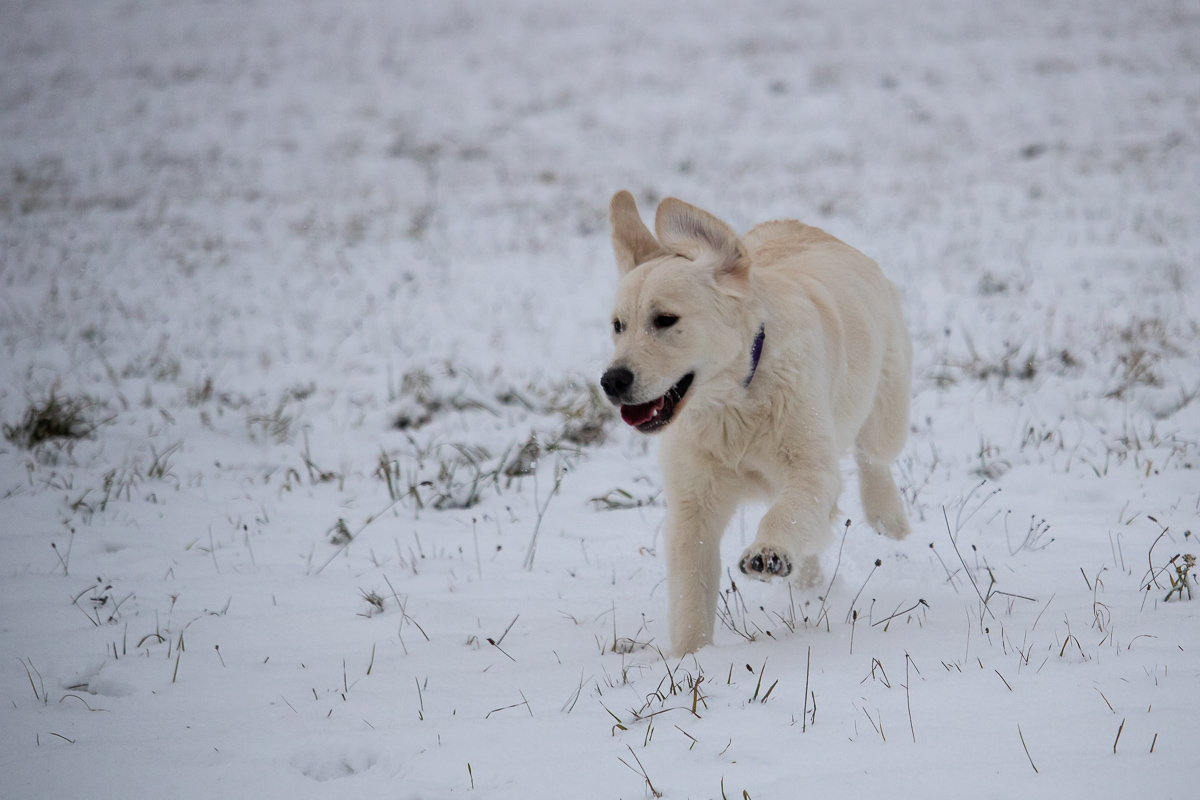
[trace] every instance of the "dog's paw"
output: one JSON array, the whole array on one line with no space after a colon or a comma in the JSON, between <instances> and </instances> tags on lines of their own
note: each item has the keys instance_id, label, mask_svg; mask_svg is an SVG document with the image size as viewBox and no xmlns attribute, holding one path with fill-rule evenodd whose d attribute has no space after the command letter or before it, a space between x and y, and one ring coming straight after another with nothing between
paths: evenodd
<instances>
[{"instance_id":1,"label":"dog's paw","mask_svg":"<svg viewBox=\"0 0 1200 800\"><path fill-rule=\"evenodd\" d=\"M739 563L739 568L742 573L757 579L767 581L774 577L785 577L791 574L793 567L792 562L788 555L773 548L759 546L748 549L743 555Z\"/></svg>"}]
</instances>

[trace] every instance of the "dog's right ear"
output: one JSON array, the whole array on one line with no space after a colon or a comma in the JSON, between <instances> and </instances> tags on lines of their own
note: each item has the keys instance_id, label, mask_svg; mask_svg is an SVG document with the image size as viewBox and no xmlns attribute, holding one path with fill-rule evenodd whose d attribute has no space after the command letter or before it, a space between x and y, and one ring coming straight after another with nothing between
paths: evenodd
<instances>
[{"instance_id":1,"label":"dog's right ear","mask_svg":"<svg viewBox=\"0 0 1200 800\"><path fill-rule=\"evenodd\" d=\"M641 264L669 253L650 232L641 219L634 198L630 192L623 190L615 194L610 203L610 220L612 231L612 241L619 272L623 276Z\"/></svg>"}]
</instances>

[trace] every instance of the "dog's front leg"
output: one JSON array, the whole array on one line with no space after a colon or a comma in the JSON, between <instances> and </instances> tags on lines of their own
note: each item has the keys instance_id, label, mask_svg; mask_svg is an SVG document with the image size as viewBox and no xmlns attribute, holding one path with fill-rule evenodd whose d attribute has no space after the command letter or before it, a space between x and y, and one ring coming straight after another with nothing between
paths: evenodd
<instances>
[{"instance_id":1,"label":"dog's front leg","mask_svg":"<svg viewBox=\"0 0 1200 800\"><path fill-rule=\"evenodd\" d=\"M667 484L668 513L664 533L666 550L670 629L673 654L679 656L693 652L712 642L720 583L720 540L736 506L736 499L729 490L721 490L709 484L703 487Z\"/></svg>"},{"instance_id":2,"label":"dog's front leg","mask_svg":"<svg viewBox=\"0 0 1200 800\"><path fill-rule=\"evenodd\" d=\"M819 579L820 569L817 557L832 539L830 515L841 489L841 476L832 448L809 445L802 458L790 459L783 473L783 483L777 499L760 523L756 538L740 559L739 568L744 574L762 580L788 576L798 569L800 583L810 585Z\"/></svg>"}]
</instances>

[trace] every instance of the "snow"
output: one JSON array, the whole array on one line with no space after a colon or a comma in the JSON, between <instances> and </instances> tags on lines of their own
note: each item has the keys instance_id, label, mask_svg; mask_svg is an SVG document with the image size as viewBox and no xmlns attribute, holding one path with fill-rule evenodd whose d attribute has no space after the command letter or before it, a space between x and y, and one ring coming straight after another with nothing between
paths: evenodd
<instances>
[{"instance_id":1,"label":"snow","mask_svg":"<svg viewBox=\"0 0 1200 800\"><path fill-rule=\"evenodd\" d=\"M320 4L315 2L8 2L0 14L0 421L11 428L48 396L88 398L91 437L32 448L0 441L0 794L16 797L650 797L848 797L1186 797L1195 783L1200 638L1195 601L1166 601L1172 556L1197 551L1200 450L1200 14L1183 2L837 3L557 3L544 0ZM822 560L827 582L812 591L726 579L727 623L696 657L663 660L655 648L667 639L656 444L607 418L605 442L543 451L532 476L503 474L533 432L543 444L597 416L586 396L609 356L608 313L616 278L604 217L609 196L628 187L649 215L657 198L678 195L744 229L761 220L791 216L821 226L875 258L901 289L917 352L911 439L896 468L915 529L904 543L881 539L862 522L852 470L840 505L851 522ZM765 509L750 506L734 520L722 548L731 569Z\"/></svg>"}]
</instances>

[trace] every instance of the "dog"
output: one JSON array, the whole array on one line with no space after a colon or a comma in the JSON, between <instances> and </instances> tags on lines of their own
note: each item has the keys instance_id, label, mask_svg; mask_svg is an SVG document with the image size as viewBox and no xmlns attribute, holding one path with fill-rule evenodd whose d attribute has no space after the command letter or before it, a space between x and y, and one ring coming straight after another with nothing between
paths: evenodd
<instances>
[{"instance_id":1,"label":"dog","mask_svg":"<svg viewBox=\"0 0 1200 800\"><path fill-rule=\"evenodd\" d=\"M910 530L902 499L889 469L907 441L913 351L897 289L873 260L820 229L791 220L763 222L742 237L714 215L672 197L657 206L654 235L642 222L632 194L621 190L610 201L612 242L620 277L612 319L615 355L601 379L601 387L627 424L643 433L662 433L660 460L668 513L664 532L672 652L682 656L713 642L720 579L720 540L738 504L751 498L773 502L738 564L741 572L756 579L789 578L810 587L820 579L819 555L831 540L842 484L838 459L853 447L867 521L880 533L901 540Z\"/></svg>"}]
</instances>

